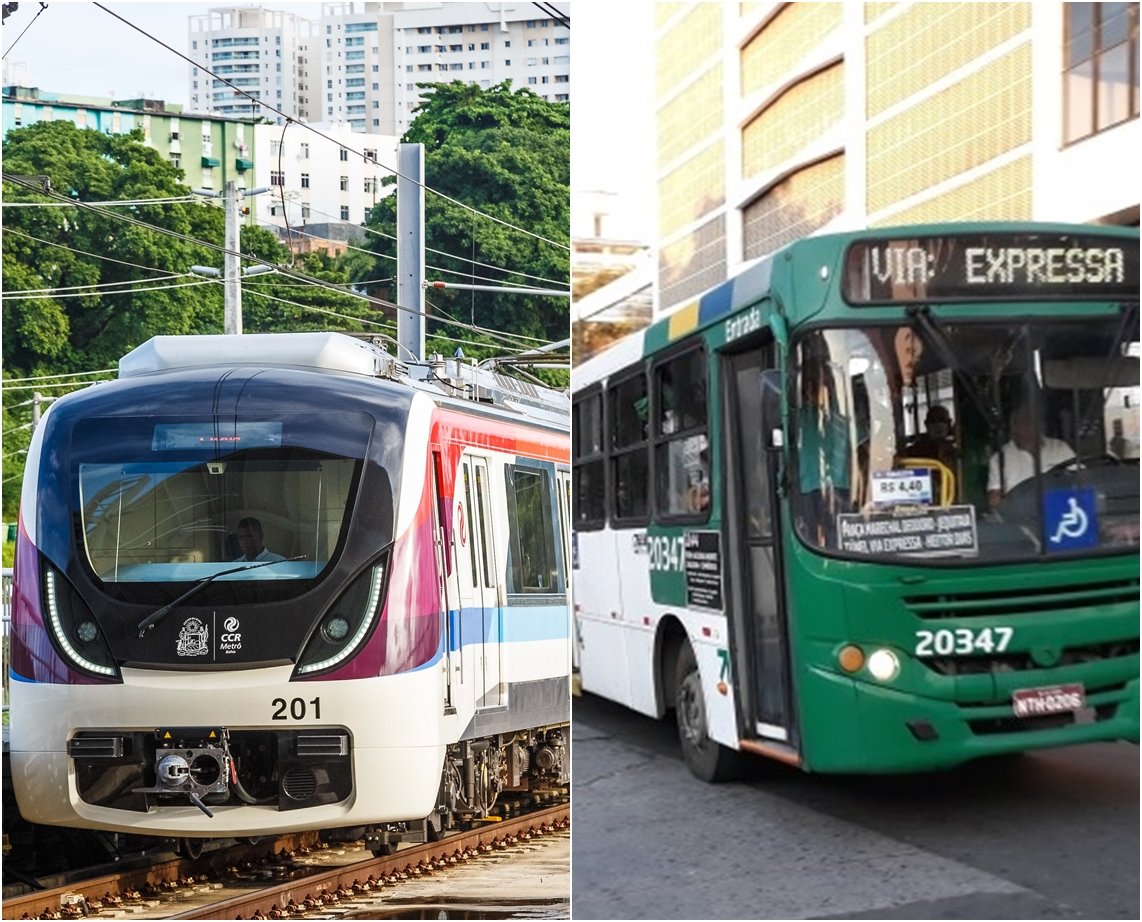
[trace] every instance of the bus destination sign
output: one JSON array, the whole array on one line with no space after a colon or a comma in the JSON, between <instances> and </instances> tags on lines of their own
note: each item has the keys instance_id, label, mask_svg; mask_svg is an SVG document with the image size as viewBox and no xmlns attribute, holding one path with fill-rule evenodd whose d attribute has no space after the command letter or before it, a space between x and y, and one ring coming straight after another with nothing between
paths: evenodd
<instances>
[{"instance_id":1,"label":"bus destination sign","mask_svg":"<svg viewBox=\"0 0 1142 922\"><path fill-rule=\"evenodd\" d=\"M860 240L851 245L846 256L843 290L844 299L853 306L902 302L970 301L975 300L1077 298L1138 298L1139 250L1137 242L1091 235L995 232L905 239Z\"/></svg>"}]
</instances>

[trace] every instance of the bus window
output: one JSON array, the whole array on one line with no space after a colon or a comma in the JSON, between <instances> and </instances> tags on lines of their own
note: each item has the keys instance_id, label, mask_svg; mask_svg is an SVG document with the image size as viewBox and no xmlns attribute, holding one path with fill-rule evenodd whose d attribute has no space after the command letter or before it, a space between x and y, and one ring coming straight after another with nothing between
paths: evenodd
<instances>
[{"instance_id":1,"label":"bus window","mask_svg":"<svg viewBox=\"0 0 1142 922\"><path fill-rule=\"evenodd\" d=\"M646 376L642 371L617 383L609 392L611 415L610 451L612 503L613 519L629 521L645 520L649 511L647 423L648 419L648 406Z\"/></svg>"},{"instance_id":2,"label":"bus window","mask_svg":"<svg viewBox=\"0 0 1142 922\"><path fill-rule=\"evenodd\" d=\"M601 390L576 401L573 407L573 476L575 485L572 501L574 527L579 530L594 530L602 527L605 520L606 510L606 499L604 473L603 416L603 396Z\"/></svg>"},{"instance_id":3,"label":"bus window","mask_svg":"<svg viewBox=\"0 0 1142 922\"><path fill-rule=\"evenodd\" d=\"M703 349L689 351L655 367L654 374L656 400L655 431L656 510L659 517L706 517L710 500L709 482L709 449L706 432L707 418L706 354Z\"/></svg>"}]
</instances>

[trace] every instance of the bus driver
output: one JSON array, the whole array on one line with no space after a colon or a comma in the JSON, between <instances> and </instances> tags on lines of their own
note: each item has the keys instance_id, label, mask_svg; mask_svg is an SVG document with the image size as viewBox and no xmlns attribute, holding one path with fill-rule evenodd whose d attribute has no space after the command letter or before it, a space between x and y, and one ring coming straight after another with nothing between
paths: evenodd
<instances>
[{"instance_id":1,"label":"bus driver","mask_svg":"<svg viewBox=\"0 0 1142 922\"><path fill-rule=\"evenodd\" d=\"M1010 438L1002 447L1000 451L993 454L989 462L987 489L988 504L992 508L998 506L1004 495L1020 483L1035 475L1035 461L1032 452L1035 446L1034 435L1034 424L1029 407L1025 402L1019 404L1010 416L1009 423ZM1066 442L1043 435L1039 444L1039 456L1040 470L1044 472L1075 457L1074 452Z\"/></svg>"}]
</instances>

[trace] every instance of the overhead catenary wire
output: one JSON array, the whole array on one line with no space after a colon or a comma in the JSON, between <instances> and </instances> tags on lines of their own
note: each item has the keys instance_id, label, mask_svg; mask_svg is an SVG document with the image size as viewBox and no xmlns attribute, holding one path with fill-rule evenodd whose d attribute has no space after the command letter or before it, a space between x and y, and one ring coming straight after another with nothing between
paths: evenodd
<instances>
[{"instance_id":1,"label":"overhead catenary wire","mask_svg":"<svg viewBox=\"0 0 1142 922\"><path fill-rule=\"evenodd\" d=\"M556 21L560 25L570 29L570 19L551 3L537 2L533 2L533 5L548 15L552 16Z\"/></svg>"},{"instance_id":2,"label":"overhead catenary wire","mask_svg":"<svg viewBox=\"0 0 1142 922\"><path fill-rule=\"evenodd\" d=\"M3 57L7 57L40 16L48 7L48 3L40 2L40 8L32 19L28 24L20 33L7 50L3 52Z\"/></svg>"},{"instance_id":3,"label":"overhead catenary wire","mask_svg":"<svg viewBox=\"0 0 1142 922\"><path fill-rule=\"evenodd\" d=\"M377 164L395 175L421 186L426 191L486 219L569 252L571 247L484 212L412 178L403 176L395 169L379 163L375 158L369 157L305 122L296 122L302 127L371 163ZM201 63L187 56L139 26L98 2L93 2L95 6L137 31L214 79L220 81L255 104L264 108L289 121L295 121L292 116L235 85L230 81L212 71Z\"/></svg>"},{"instance_id":4,"label":"overhead catenary wire","mask_svg":"<svg viewBox=\"0 0 1142 922\"><path fill-rule=\"evenodd\" d=\"M525 279L552 284L567 284L563 279L547 279L540 275L534 275L512 268L506 268L478 262L465 256L458 256L453 252L447 252L430 247L425 247L425 252L434 252L438 256L446 256L450 259L455 259L460 263L466 263L506 273L510 275L518 275L521 279ZM361 225L361 230L368 234L389 240L396 241L396 236L369 226ZM437 272L447 272L457 275L466 275L470 273L437 266L425 266ZM310 206L309 213L329 218L337 218L337 215ZM363 250L375 256L391 259L396 258L371 250ZM500 281L497 279L489 279L483 278L483 281ZM305 233L296 230L292 233Z\"/></svg>"},{"instance_id":5,"label":"overhead catenary wire","mask_svg":"<svg viewBox=\"0 0 1142 922\"><path fill-rule=\"evenodd\" d=\"M123 286L130 284L156 282L185 277L185 273L180 273L139 280L125 280L112 282L70 286L58 286L53 288L18 290L11 291L5 290L0 297L7 299L19 296L49 296L78 289L94 289Z\"/></svg>"},{"instance_id":6,"label":"overhead catenary wire","mask_svg":"<svg viewBox=\"0 0 1142 922\"><path fill-rule=\"evenodd\" d=\"M113 373L117 371L117 368L95 370L70 373L64 373L48 375L19 378L5 378L2 383L5 388L10 384L15 383L23 383L41 381L50 381L59 378L81 377L98 374ZM27 402L30 406L31 401Z\"/></svg>"},{"instance_id":7,"label":"overhead catenary wire","mask_svg":"<svg viewBox=\"0 0 1142 922\"><path fill-rule=\"evenodd\" d=\"M426 316L425 312L389 301L358 292L350 288L312 277L286 266L280 265L256 255L230 251L226 247L146 222L132 216L120 214L77 200L77 206L109 218L221 253L235 255L242 259L275 269L283 276L312 284L334 292L400 311ZM503 343L516 348L519 344L512 335L499 332L492 333L454 319L442 320L438 317L432 319L461 328L483 333L498 339ZM4 180L27 188L54 199L63 199L58 193L43 190L26 180L8 173L2 173Z\"/></svg>"},{"instance_id":8,"label":"overhead catenary wire","mask_svg":"<svg viewBox=\"0 0 1142 922\"><path fill-rule=\"evenodd\" d=\"M169 290L199 286L208 283L213 280L193 280L178 284L154 286L139 288L122 288L115 290L104 290L85 292L71 292L55 294L12 294L4 293L0 298L4 301L14 301L50 299L55 300L102 296L114 296L126 294L135 294Z\"/></svg>"},{"instance_id":9,"label":"overhead catenary wire","mask_svg":"<svg viewBox=\"0 0 1142 922\"><path fill-rule=\"evenodd\" d=\"M4 227L4 233L10 233L31 239L43 244L61 248L78 254L127 266L145 271L164 273L169 273L169 269L160 269L144 266L107 256L77 249L58 242L47 240L14 228Z\"/></svg>"},{"instance_id":10,"label":"overhead catenary wire","mask_svg":"<svg viewBox=\"0 0 1142 922\"><path fill-rule=\"evenodd\" d=\"M199 199L192 195L186 196L147 199L121 200L113 200L88 203L105 207L124 206L145 206L165 204L193 203ZM54 202L21 202L0 202L0 208L22 208L26 207L53 208L74 207L74 201Z\"/></svg>"}]
</instances>

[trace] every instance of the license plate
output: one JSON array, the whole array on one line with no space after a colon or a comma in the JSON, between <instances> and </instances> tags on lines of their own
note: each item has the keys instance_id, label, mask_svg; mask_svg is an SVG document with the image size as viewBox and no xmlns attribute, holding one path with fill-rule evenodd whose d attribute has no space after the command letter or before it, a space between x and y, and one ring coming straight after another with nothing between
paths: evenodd
<instances>
[{"instance_id":1,"label":"license plate","mask_svg":"<svg viewBox=\"0 0 1142 922\"><path fill-rule=\"evenodd\" d=\"M1055 686L1017 690L1013 691L1013 711L1015 716L1023 718L1059 713L1078 711L1085 707L1085 694L1082 684L1066 684Z\"/></svg>"}]
</instances>

